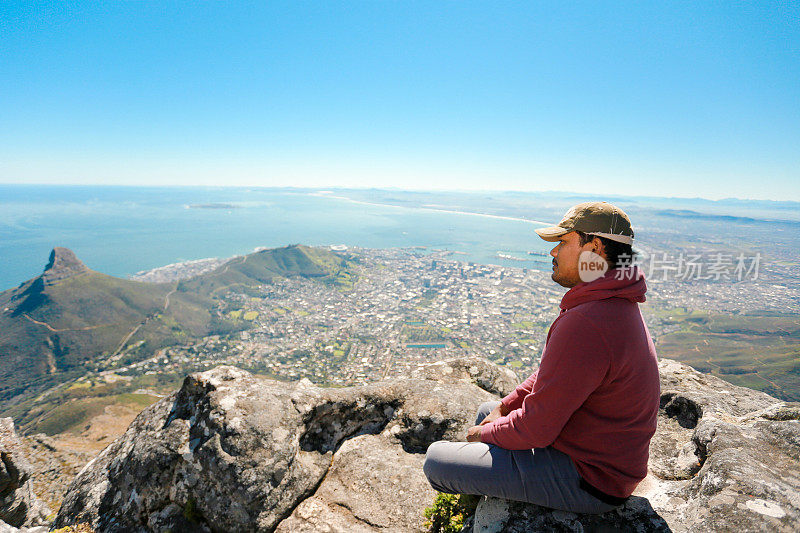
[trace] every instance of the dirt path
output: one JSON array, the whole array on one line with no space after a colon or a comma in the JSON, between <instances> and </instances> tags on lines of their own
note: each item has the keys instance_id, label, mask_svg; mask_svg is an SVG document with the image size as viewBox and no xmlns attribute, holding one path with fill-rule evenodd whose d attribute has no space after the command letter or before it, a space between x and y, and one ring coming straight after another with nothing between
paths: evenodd
<instances>
[{"instance_id":1,"label":"dirt path","mask_svg":"<svg viewBox=\"0 0 800 533\"><path fill-rule=\"evenodd\" d=\"M111 358L115 357L125 346L130 339L142 326L146 324L150 317L146 317L144 321L135 326L123 339L117 348L114 352L110 357Z\"/></svg>"},{"instance_id":2,"label":"dirt path","mask_svg":"<svg viewBox=\"0 0 800 533\"><path fill-rule=\"evenodd\" d=\"M763 376L757 371L756 372L755 370L754 375L770 384L774 387L779 391L783 391L783 388L774 382Z\"/></svg>"},{"instance_id":3,"label":"dirt path","mask_svg":"<svg viewBox=\"0 0 800 533\"><path fill-rule=\"evenodd\" d=\"M29 316L27 313L23 313L23 316L30 321L38 325L46 327L49 331L57 333L59 332L78 331L85 331L105 327L116 325L110 323L71 329L70 328L60 329L56 329L51 326L46 322L38 321Z\"/></svg>"},{"instance_id":4,"label":"dirt path","mask_svg":"<svg viewBox=\"0 0 800 533\"><path fill-rule=\"evenodd\" d=\"M136 334L142 326L146 325L147 323L154 315L147 315L144 320L137 325L124 337L119 345L110 358L118 355L124 348L132 336ZM175 282L175 284L171 291L164 296L164 306L161 312L163 313L167 311L170 301L170 296L176 292L179 282Z\"/></svg>"},{"instance_id":5,"label":"dirt path","mask_svg":"<svg viewBox=\"0 0 800 533\"><path fill-rule=\"evenodd\" d=\"M178 283L176 282L175 286L170 292L165 295L165 301L164 305L163 312L166 312L169 306L170 300L169 301L170 296L176 292L177 291Z\"/></svg>"},{"instance_id":6,"label":"dirt path","mask_svg":"<svg viewBox=\"0 0 800 533\"><path fill-rule=\"evenodd\" d=\"M209 293L209 296L213 296L220 291L239 285L242 285L246 287L252 287L252 285L247 285L243 283L234 283L222 286L215 289ZM224 274L228 271L230 266L234 264L243 264L247 261L248 255L244 255L246 256L242 256L241 261L232 260L227 262L224 269L220 274Z\"/></svg>"}]
</instances>

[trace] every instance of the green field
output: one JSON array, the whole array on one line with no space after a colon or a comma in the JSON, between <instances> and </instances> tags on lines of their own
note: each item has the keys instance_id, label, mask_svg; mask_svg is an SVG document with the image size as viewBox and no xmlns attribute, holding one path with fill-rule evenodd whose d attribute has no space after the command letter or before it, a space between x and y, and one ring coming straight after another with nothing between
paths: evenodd
<instances>
[{"instance_id":1,"label":"green field","mask_svg":"<svg viewBox=\"0 0 800 533\"><path fill-rule=\"evenodd\" d=\"M87 421L103 412L105 407L111 405L120 405L129 406L140 411L154 402L159 398L143 394L122 394L73 400L57 406L51 410L43 413L32 421L25 429L32 433L44 433L48 435L54 435L62 433L70 433L79 434Z\"/></svg>"},{"instance_id":2,"label":"green field","mask_svg":"<svg viewBox=\"0 0 800 533\"><path fill-rule=\"evenodd\" d=\"M735 384L764 391L783 400L800 401L800 317L796 315L773 316L769 315L721 315L695 310L663 310L656 312L664 322L680 327L677 331L656 338L656 348L660 357L675 359L686 363L703 372L710 373Z\"/></svg>"},{"instance_id":3,"label":"green field","mask_svg":"<svg viewBox=\"0 0 800 533\"><path fill-rule=\"evenodd\" d=\"M155 375L140 375L128 380L121 379L110 384L95 376L91 379L83 378L63 386L54 388L39 397L29 399L13 406L6 411L6 416L11 416L20 430L26 434L42 432L51 435L62 433L80 433L87 421L104 411L106 406L114 405L127 406L134 410L141 410L157 400L157 396L134 392L143 389L162 395L169 394L180 386L185 374L165 374Z\"/></svg>"}]
</instances>

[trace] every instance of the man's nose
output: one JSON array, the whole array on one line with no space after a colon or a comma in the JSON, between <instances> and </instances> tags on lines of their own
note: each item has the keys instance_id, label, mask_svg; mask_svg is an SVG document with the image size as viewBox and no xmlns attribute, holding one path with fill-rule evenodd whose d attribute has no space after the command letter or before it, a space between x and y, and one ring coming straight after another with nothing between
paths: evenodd
<instances>
[{"instance_id":1,"label":"man's nose","mask_svg":"<svg viewBox=\"0 0 800 533\"><path fill-rule=\"evenodd\" d=\"M557 245L551 249L550 254L552 256L555 258L557 257L557 253L558 245Z\"/></svg>"}]
</instances>

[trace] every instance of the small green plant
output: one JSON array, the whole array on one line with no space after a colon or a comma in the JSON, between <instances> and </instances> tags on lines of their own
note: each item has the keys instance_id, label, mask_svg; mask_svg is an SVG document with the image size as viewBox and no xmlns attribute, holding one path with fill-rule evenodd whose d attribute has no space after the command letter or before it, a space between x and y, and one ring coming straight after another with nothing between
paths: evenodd
<instances>
[{"instance_id":1,"label":"small green plant","mask_svg":"<svg viewBox=\"0 0 800 533\"><path fill-rule=\"evenodd\" d=\"M197 507L197 502L195 498L190 496L185 504L183 512L184 518L193 523L198 523L202 521L202 516L199 511Z\"/></svg>"},{"instance_id":2,"label":"small green plant","mask_svg":"<svg viewBox=\"0 0 800 533\"><path fill-rule=\"evenodd\" d=\"M83 523L70 526L66 526L62 528L57 529L52 533L95 533L95 530L87 523Z\"/></svg>"},{"instance_id":3,"label":"small green plant","mask_svg":"<svg viewBox=\"0 0 800 533\"><path fill-rule=\"evenodd\" d=\"M458 533L462 528L466 520L473 515L477 506L479 500L479 496L438 493L431 507L425 508L424 513L425 521L423 525L427 528L430 533Z\"/></svg>"}]
</instances>

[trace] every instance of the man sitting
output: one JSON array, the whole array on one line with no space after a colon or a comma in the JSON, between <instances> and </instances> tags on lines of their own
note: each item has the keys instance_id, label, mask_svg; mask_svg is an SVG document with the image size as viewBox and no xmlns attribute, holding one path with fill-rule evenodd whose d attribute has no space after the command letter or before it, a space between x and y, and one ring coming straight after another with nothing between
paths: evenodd
<instances>
[{"instance_id":1,"label":"man sitting","mask_svg":"<svg viewBox=\"0 0 800 533\"><path fill-rule=\"evenodd\" d=\"M627 214L607 202L588 202L572 207L557 226L536 230L542 239L558 243L550 252L553 257L553 281L571 289L562 297L560 314L550 326L539 369L500 402L488 402L479 407L476 425L468 430L467 442L436 441L428 449L423 469L432 487L441 492L495 496L578 513L602 513L622 504L646 475L649 444L656 428L660 389L655 349L637 303L645 301L646 284L642 272L631 264L634 232Z\"/></svg>"}]
</instances>

